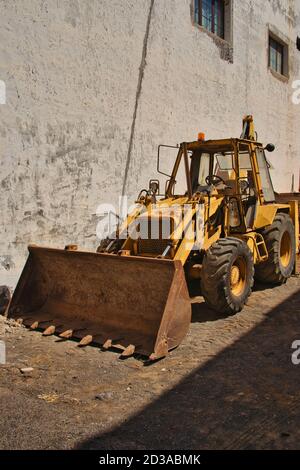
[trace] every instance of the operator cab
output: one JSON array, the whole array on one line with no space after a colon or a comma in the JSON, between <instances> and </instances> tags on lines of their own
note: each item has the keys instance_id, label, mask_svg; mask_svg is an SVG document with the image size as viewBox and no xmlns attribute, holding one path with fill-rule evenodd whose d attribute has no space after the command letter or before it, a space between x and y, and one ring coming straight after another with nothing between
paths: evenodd
<instances>
[{"instance_id":1,"label":"operator cab","mask_svg":"<svg viewBox=\"0 0 300 470\"><path fill-rule=\"evenodd\" d=\"M269 172L269 166L264 151L274 151L274 145L269 144L265 148L256 140L248 138L213 140L205 141L202 135L197 141L184 143L176 147L160 145L158 153L157 169L159 173L169 178L166 183L164 198L192 197L198 194L209 198L224 198L232 213L237 214L236 221L241 221L234 228L237 232L246 229L252 229L258 205L272 203L276 200ZM160 148L176 149L177 157L172 172L165 168L166 158L160 159Z\"/></svg>"},{"instance_id":2,"label":"operator cab","mask_svg":"<svg viewBox=\"0 0 300 470\"><path fill-rule=\"evenodd\" d=\"M191 168L190 166L193 193L199 192L210 193L215 189L221 194L225 195L235 194L237 190L236 182L239 181L240 192L244 196L255 196L255 186L250 158L250 154L248 148L243 149L239 149L239 168L237 169L235 164L234 149L227 148L216 150L210 150L204 147L194 150L191 159Z\"/></svg>"},{"instance_id":3,"label":"operator cab","mask_svg":"<svg viewBox=\"0 0 300 470\"><path fill-rule=\"evenodd\" d=\"M190 170L192 189L192 193L202 193L209 196L227 196L229 200L235 201L244 215L246 227L252 227L255 216L257 204L260 197L263 197L265 202L274 202L275 199L274 192L270 178L268 165L263 148L258 146L256 148L257 163L258 167L255 172L254 163L251 158L251 149L250 142L239 140L231 140L222 145L222 140L219 146L216 141L207 141L194 146L192 152ZM261 180L262 190L260 193L255 177L259 174Z\"/></svg>"}]
</instances>

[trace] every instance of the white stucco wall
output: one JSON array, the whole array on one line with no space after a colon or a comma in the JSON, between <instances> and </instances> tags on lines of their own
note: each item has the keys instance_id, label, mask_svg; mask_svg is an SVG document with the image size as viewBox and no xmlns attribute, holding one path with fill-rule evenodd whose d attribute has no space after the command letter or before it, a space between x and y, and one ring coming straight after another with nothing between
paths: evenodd
<instances>
[{"instance_id":1,"label":"white stucco wall","mask_svg":"<svg viewBox=\"0 0 300 470\"><path fill-rule=\"evenodd\" d=\"M74 241L83 247L94 249L97 245L95 212L99 203L116 201L123 188L132 198L156 173L156 148L159 143L175 144L184 140L194 140L199 130L204 131L208 138L239 136L241 131L241 119L244 114L254 114L260 141L276 143L277 151L271 156L275 189L279 191L290 191L293 173L298 183L300 152L300 106L292 103L292 82L300 77L300 52L296 48L296 38L300 33L300 0L233 0L233 20L232 29L233 63L221 58L222 48L209 35L193 25L190 0L5 0L0 0L0 79L6 83L6 104L0 104L0 186L1 190L0 261L0 284L14 285L26 258L26 247L29 242L61 247ZM268 41L268 23L289 39L290 79L285 82L278 79L268 69L267 51Z\"/></svg>"}]
</instances>

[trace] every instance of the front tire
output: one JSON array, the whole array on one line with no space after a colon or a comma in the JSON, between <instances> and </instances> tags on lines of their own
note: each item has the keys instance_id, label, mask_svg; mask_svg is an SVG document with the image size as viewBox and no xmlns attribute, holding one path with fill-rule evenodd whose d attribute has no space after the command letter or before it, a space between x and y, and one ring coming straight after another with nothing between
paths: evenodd
<instances>
[{"instance_id":1,"label":"front tire","mask_svg":"<svg viewBox=\"0 0 300 470\"><path fill-rule=\"evenodd\" d=\"M234 237L221 238L209 248L204 257L201 274L201 286L202 294L209 307L218 312L228 314L234 314L242 310L251 293L254 280L254 266L252 253L245 242Z\"/></svg>"},{"instance_id":2,"label":"front tire","mask_svg":"<svg viewBox=\"0 0 300 470\"><path fill-rule=\"evenodd\" d=\"M277 284L284 284L292 274L294 268L296 256L295 230L294 225L288 214L282 213L278 213L275 218L273 223L262 231L262 235L265 241L269 257L267 261L257 265L255 269L255 279L264 283Z\"/></svg>"}]
</instances>

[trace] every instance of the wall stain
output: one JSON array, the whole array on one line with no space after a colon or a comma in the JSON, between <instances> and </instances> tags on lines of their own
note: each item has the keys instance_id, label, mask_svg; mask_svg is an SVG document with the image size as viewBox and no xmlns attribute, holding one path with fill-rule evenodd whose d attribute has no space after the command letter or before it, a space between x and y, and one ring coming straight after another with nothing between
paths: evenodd
<instances>
[{"instance_id":1,"label":"wall stain","mask_svg":"<svg viewBox=\"0 0 300 470\"><path fill-rule=\"evenodd\" d=\"M126 188L130 163L132 152L136 121L138 107L141 94L145 68L147 63L146 61L148 48L148 43L151 21L154 3L154 0L151 0L148 14L145 34L143 44L142 56L140 65L139 70L139 74L136 95L133 117L131 126L131 130L128 149L125 170L124 178L123 182L122 195L124 196L126 192Z\"/></svg>"},{"instance_id":2,"label":"wall stain","mask_svg":"<svg viewBox=\"0 0 300 470\"><path fill-rule=\"evenodd\" d=\"M54 153L50 155L51 162L58 158L62 158L62 157L66 156L72 152L80 152L90 147L92 143L90 139L85 139L87 140L83 143L78 145L74 144L63 146L57 149Z\"/></svg>"},{"instance_id":3,"label":"wall stain","mask_svg":"<svg viewBox=\"0 0 300 470\"><path fill-rule=\"evenodd\" d=\"M0 266L6 270L7 271L8 271L16 266L15 265L13 261L11 256L9 255L1 255L0 258Z\"/></svg>"},{"instance_id":4,"label":"wall stain","mask_svg":"<svg viewBox=\"0 0 300 470\"><path fill-rule=\"evenodd\" d=\"M287 7L286 3L286 1L282 2L281 0L269 0L269 3L271 3L271 6L275 14L278 12L285 17L287 22L294 28L298 20L298 17L295 11L294 0L290 0L288 1L289 5Z\"/></svg>"},{"instance_id":5,"label":"wall stain","mask_svg":"<svg viewBox=\"0 0 300 470\"><path fill-rule=\"evenodd\" d=\"M80 17L80 13L79 4L77 0L69 0L68 4L66 9L65 20L68 23L74 28L77 26L77 23Z\"/></svg>"}]
</instances>

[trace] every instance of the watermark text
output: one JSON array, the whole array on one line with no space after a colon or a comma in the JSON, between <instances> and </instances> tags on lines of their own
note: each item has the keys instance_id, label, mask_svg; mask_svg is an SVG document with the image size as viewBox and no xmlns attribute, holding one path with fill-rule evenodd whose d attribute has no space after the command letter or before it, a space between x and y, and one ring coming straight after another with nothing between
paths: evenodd
<instances>
[{"instance_id":1,"label":"watermark text","mask_svg":"<svg viewBox=\"0 0 300 470\"><path fill-rule=\"evenodd\" d=\"M0 80L0 105L6 104L6 85L4 81L2 80Z\"/></svg>"}]
</instances>

